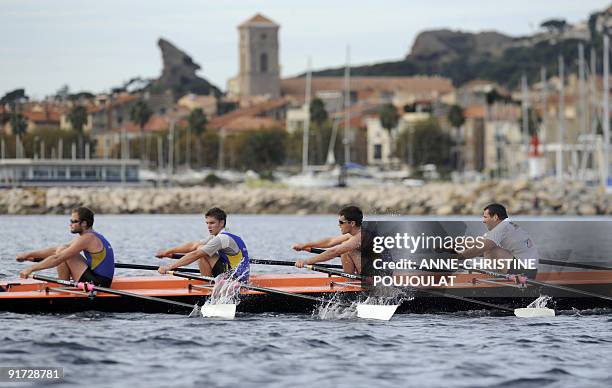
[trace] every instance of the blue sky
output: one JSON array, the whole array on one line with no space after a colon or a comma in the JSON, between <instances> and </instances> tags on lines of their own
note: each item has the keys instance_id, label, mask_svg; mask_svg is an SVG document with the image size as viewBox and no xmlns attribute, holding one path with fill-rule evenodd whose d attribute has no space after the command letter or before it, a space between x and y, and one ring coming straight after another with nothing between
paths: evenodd
<instances>
[{"instance_id":1,"label":"blue sky","mask_svg":"<svg viewBox=\"0 0 612 388\"><path fill-rule=\"evenodd\" d=\"M199 74L225 90L227 80L238 72L238 42L236 26L259 11L281 25L280 34L282 76L289 76L304 71L308 56L312 57L313 67L317 69L342 65L345 60L345 47L350 44L352 64L363 64L398 59L407 54L417 34L425 29L444 28L468 31L496 30L514 36L533 33L541 21L552 18L563 18L573 23L587 18L590 13L608 6L610 1L594 0L516 0L509 2L485 0L468 0L340 1L334 0L236 1L180 0L175 1L109 0L95 2L82 0L0 0L0 96L13 88L24 87L29 95L38 98L52 94L65 83L74 91L103 92L135 76L156 77L161 73L161 55L156 44L158 37L164 37L188 53L202 68Z\"/></svg>"}]
</instances>

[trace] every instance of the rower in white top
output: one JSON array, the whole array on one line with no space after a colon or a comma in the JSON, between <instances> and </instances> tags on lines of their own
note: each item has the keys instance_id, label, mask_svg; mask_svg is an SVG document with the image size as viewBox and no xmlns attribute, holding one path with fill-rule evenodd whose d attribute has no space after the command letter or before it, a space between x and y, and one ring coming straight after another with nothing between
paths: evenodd
<instances>
[{"instance_id":1,"label":"rower in white top","mask_svg":"<svg viewBox=\"0 0 612 388\"><path fill-rule=\"evenodd\" d=\"M481 256L487 259L515 264L509 268L501 269L500 272L512 274L523 274L529 278L534 279L537 273L537 267L539 259L539 253L533 241L527 232L515 223L509 220L506 209L502 204L494 203L485 207L483 213L483 223L487 226L488 232L484 234L485 239L482 248L475 247L467 250L459 254L459 258L468 259ZM520 264L523 266L519 268L515 265Z\"/></svg>"}]
</instances>

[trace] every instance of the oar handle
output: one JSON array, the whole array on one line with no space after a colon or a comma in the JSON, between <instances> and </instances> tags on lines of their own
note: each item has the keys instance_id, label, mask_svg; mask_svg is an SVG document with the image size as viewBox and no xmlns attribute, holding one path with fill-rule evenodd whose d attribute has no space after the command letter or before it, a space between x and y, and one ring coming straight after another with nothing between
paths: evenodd
<instances>
[{"instance_id":1,"label":"oar handle","mask_svg":"<svg viewBox=\"0 0 612 388\"><path fill-rule=\"evenodd\" d=\"M294 266L296 262L292 261L273 260L259 259L249 259L250 264L272 265L287 266ZM326 268L342 269L342 265L326 264L317 264L318 266Z\"/></svg>"},{"instance_id":2,"label":"oar handle","mask_svg":"<svg viewBox=\"0 0 612 388\"><path fill-rule=\"evenodd\" d=\"M129 292L109 288L98 286L88 283L63 280L42 275L33 275L33 279L42 280L48 282L75 287L88 291L97 291L117 295L152 301L190 308L193 308L193 306L185 303L164 299L151 296L147 296Z\"/></svg>"},{"instance_id":3,"label":"oar handle","mask_svg":"<svg viewBox=\"0 0 612 388\"><path fill-rule=\"evenodd\" d=\"M320 265L306 265L305 268L315 271L325 273L332 275L336 275L347 278L352 279L358 280L362 280L366 279L366 277L362 275L356 274L352 274L341 271L334 269L321 267Z\"/></svg>"},{"instance_id":4,"label":"oar handle","mask_svg":"<svg viewBox=\"0 0 612 388\"><path fill-rule=\"evenodd\" d=\"M303 250L310 252L310 253L319 254L323 253L327 250L319 248L318 248L307 248Z\"/></svg>"},{"instance_id":5,"label":"oar handle","mask_svg":"<svg viewBox=\"0 0 612 388\"><path fill-rule=\"evenodd\" d=\"M133 269L152 270L158 270L159 266L145 265L137 264L119 263L115 263L115 268ZM200 273L199 269L182 267L178 269L183 272L196 273Z\"/></svg>"},{"instance_id":6,"label":"oar handle","mask_svg":"<svg viewBox=\"0 0 612 388\"><path fill-rule=\"evenodd\" d=\"M553 260L541 259L538 261L542 264L552 265L556 266L571 267L577 268L588 269L601 270L612 271L611 267L598 266L594 265L578 263L564 262Z\"/></svg>"}]
</instances>

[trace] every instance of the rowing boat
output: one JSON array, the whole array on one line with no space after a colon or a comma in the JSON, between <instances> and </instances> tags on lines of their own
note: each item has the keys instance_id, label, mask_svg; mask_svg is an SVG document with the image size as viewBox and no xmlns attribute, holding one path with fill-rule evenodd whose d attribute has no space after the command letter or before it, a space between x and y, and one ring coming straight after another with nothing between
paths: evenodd
<instances>
[{"instance_id":1,"label":"rowing boat","mask_svg":"<svg viewBox=\"0 0 612 388\"><path fill-rule=\"evenodd\" d=\"M443 296L456 296L513 308L525 306L543 294L552 296L557 310L588 309L612 306L610 299L587 297L557 289L543 289L536 286L518 285L507 279L497 278L478 273L454 273L457 277L452 286L415 289L405 292L398 312L433 312L473 310L484 308L471 302ZM54 313L92 310L124 312L184 312L186 307L157 303L150 301L123 297L102 292L93 293L44 281L28 279L24 280L0 282L0 311L10 311L24 313L50 312ZM358 282L348 280L342 277L316 273L301 274L252 274L250 284L290 293L306 295L335 300L352 301L365 299L369 291ZM133 276L115 278L110 288L140 295L167 299L191 305L201 304L211 296L212 288L208 282L171 276ZM292 298L286 295L268 293L242 288L238 312L287 312L296 313L311 312L318 305L316 301ZM612 298L612 271L582 271L578 272L547 272L538 274L537 280L551 285L568 287ZM441 276L444 274L419 272L419 276ZM428 290L435 290L436 295L432 295Z\"/></svg>"}]
</instances>

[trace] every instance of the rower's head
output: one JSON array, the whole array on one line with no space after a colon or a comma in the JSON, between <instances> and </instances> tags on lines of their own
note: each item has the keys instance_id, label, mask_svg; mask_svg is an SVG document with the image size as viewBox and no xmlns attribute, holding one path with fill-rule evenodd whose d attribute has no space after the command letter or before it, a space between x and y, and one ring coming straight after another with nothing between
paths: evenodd
<instances>
[{"instance_id":1,"label":"rower's head","mask_svg":"<svg viewBox=\"0 0 612 388\"><path fill-rule=\"evenodd\" d=\"M87 230L91 229L94 223L94 215L93 211L86 207L79 207L72 209L71 214L70 225L70 229L71 233L76 234L80 234Z\"/></svg>"},{"instance_id":2,"label":"rower's head","mask_svg":"<svg viewBox=\"0 0 612 388\"><path fill-rule=\"evenodd\" d=\"M491 230L505 219L508 218L506 208L502 205L497 203L493 203L488 205L484 208L483 215L483 222L486 226L488 230Z\"/></svg>"},{"instance_id":3,"label":"rower's head","mask_svg":"<svg viewBox=\"0 0 612 388\"><path fill-rule=\"evenodd\" d=\"M218 235L221 231L226 225L226 220L227 216L225 212L221 209L216 207L209 209L205 214L205 221L207 225L208 230L211 235Z\"/></svg>"},{"instance_id":4,"label":"rower's head","mask_svg":"<svg viewBox=\"0 0 612 388\"><path fill-rule=\"evenodd\" d=\"M350 233L355 230L361 227L363 217L363 213L359 207L353 206L346 206L340 210L338 214L339 218L338 223L342 234Z\"/></svg>"}]
</instances>

